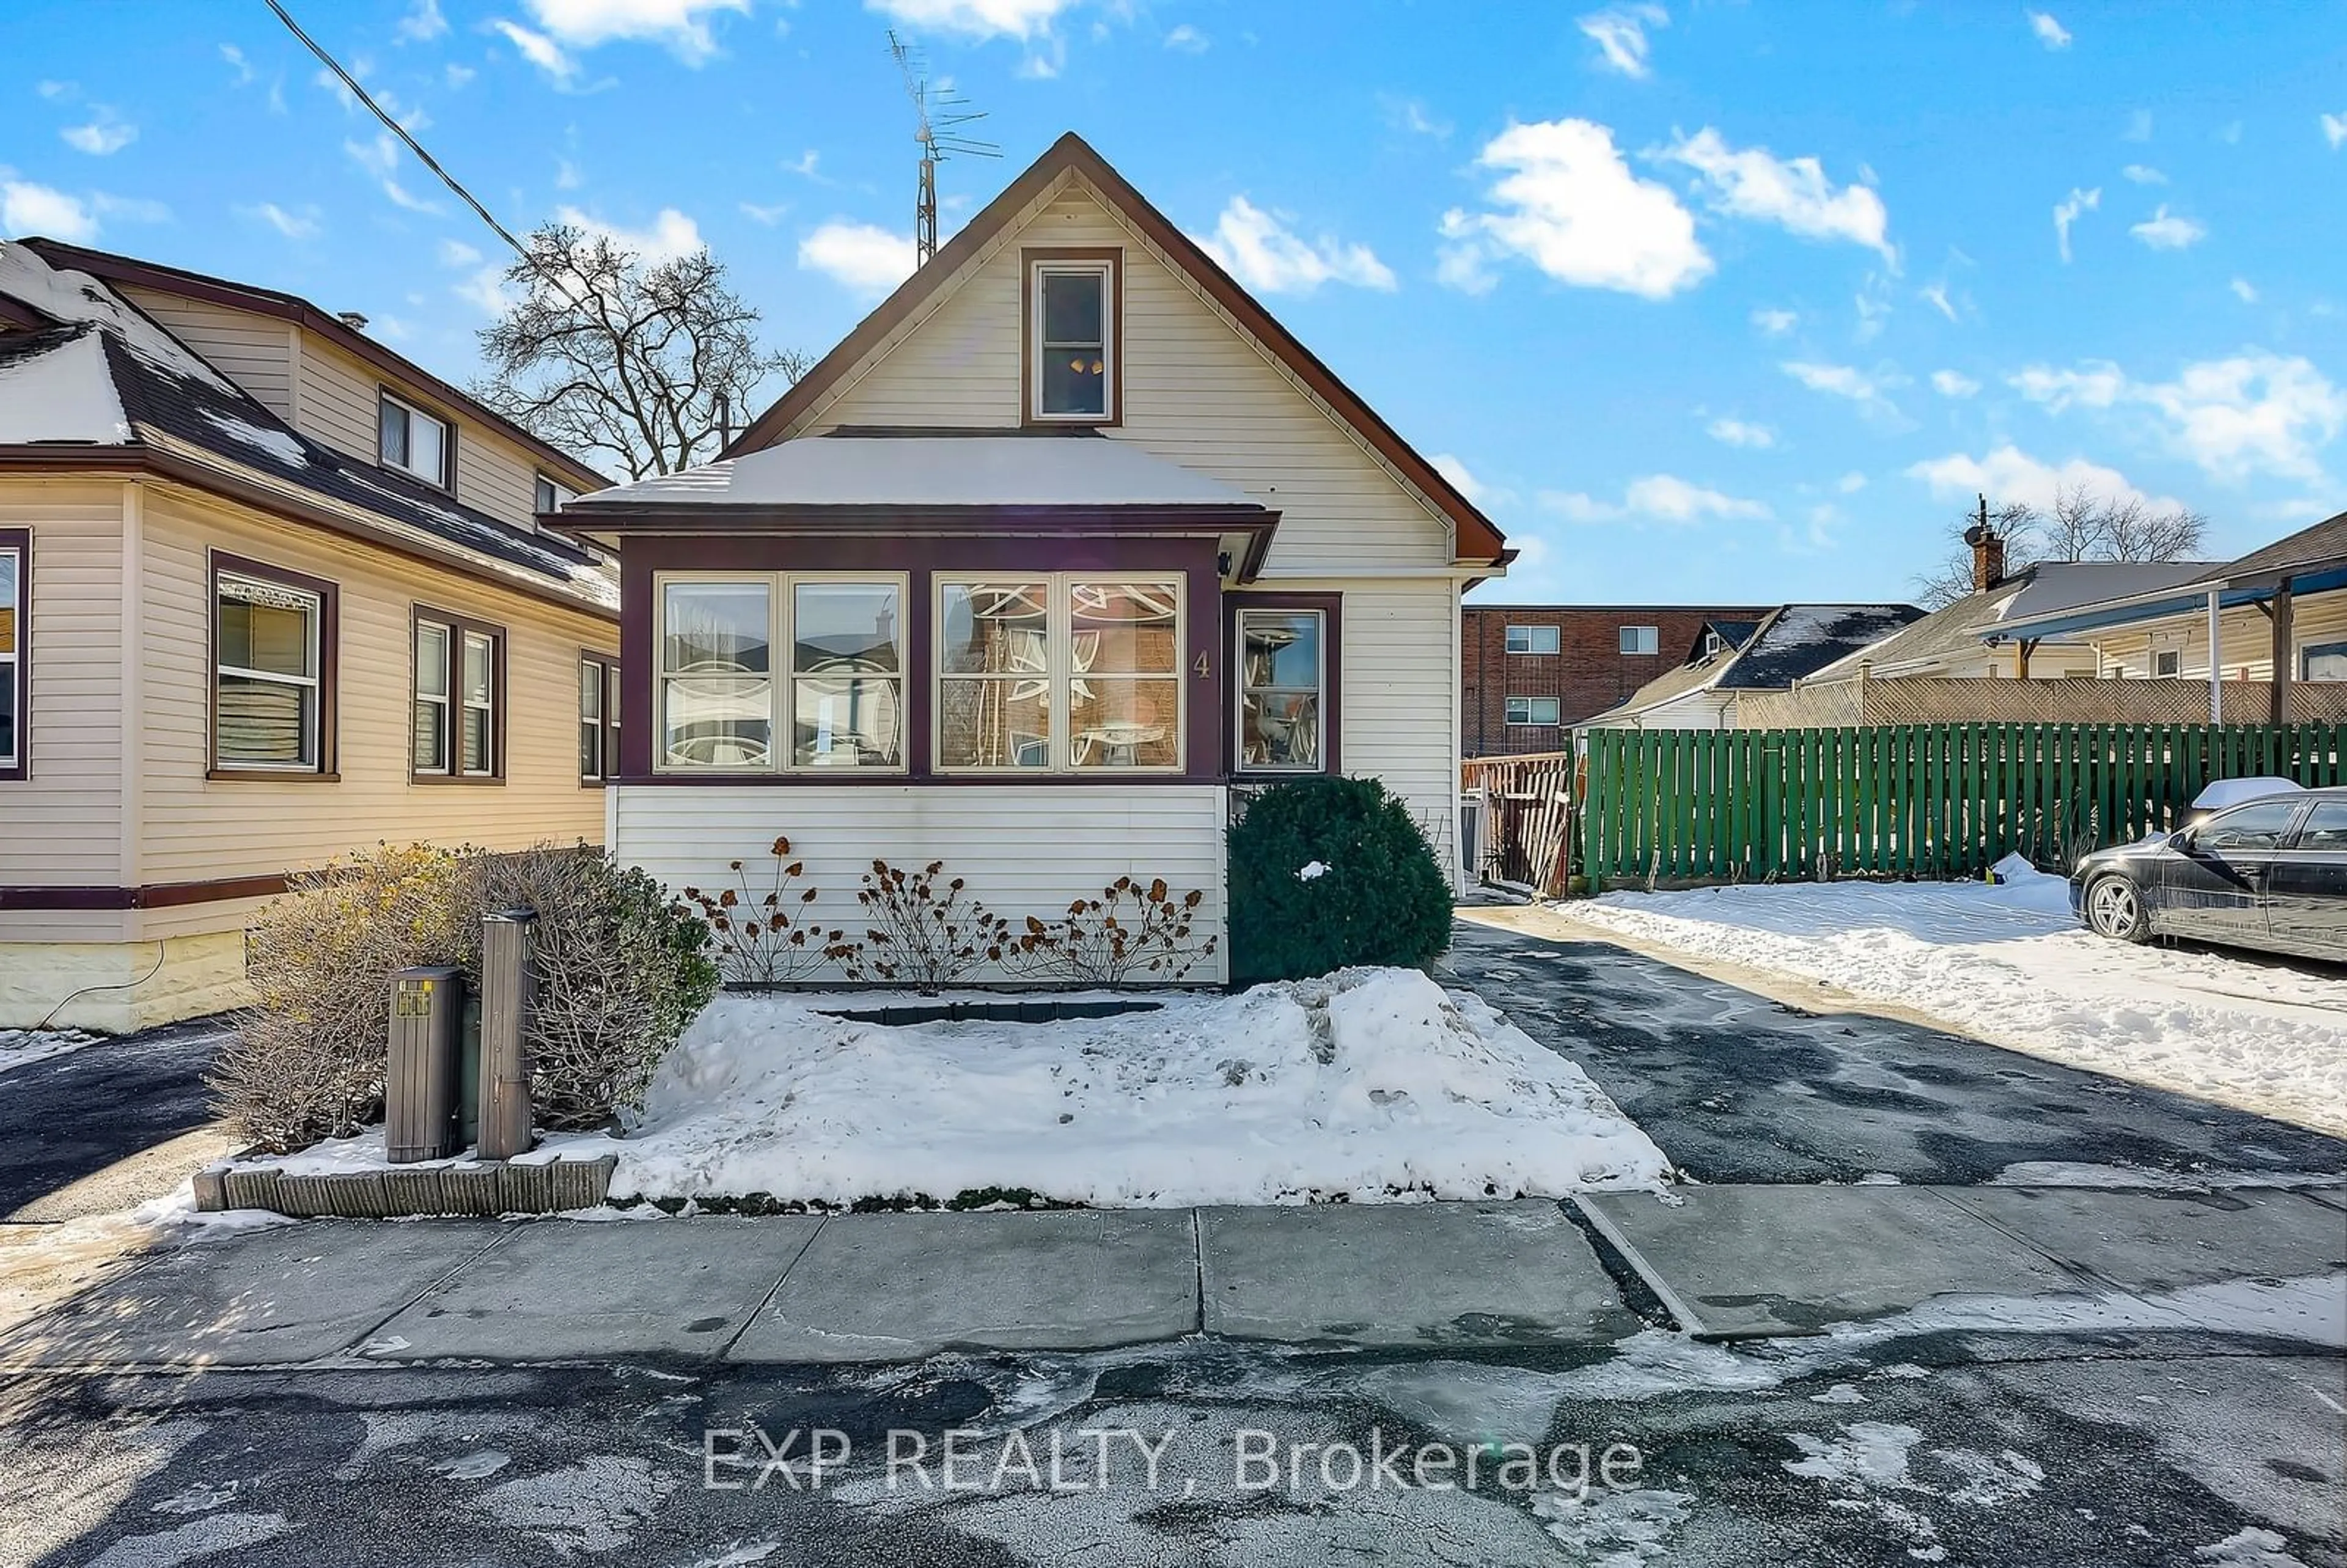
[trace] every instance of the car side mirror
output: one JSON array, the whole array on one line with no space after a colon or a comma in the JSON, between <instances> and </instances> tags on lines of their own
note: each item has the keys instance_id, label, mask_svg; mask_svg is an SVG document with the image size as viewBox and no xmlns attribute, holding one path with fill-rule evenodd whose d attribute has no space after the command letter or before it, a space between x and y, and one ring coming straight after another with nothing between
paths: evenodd
<instances>
[{"instance_id":1,"label":"car side mirror","mask_svg":"<svg viewBox=\"0 0 2347 1568\"><path fill-rule=\"evenodd\" d=\"M2198 852L2196 830L2190 828L2185 828L2171 834L2167 840L2168 845L2182 854L2190 855Z\"/></svg>"}]
</instances>

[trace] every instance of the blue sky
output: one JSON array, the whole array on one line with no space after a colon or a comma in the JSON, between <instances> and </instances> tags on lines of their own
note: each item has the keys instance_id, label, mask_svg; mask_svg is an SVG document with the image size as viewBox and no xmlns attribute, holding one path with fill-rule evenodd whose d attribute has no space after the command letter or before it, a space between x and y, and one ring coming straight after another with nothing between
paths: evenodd
<instances>
[{"instance_id":1,"label":"blue sky","mask_svg":"<svg viewBox=\"0 0 2347 1568\"><path fill-rule=\"evenodd\" d=\"M1262 5L1190 0L290 0L290 8L517 231L567 210L659 248L708 242L784 346L827 349L908 263L913 147L884 30L897 26L980 108L1003 160L949 162L940 174L949 231L1066 128L1080 130L1184 229L1217 245L1242 280L1414 443L1454 472L1527 553L1514 576L1480 597L1604 601L1902 598L1973 492L2043 502L2065 477L2206 511L2216 554L2239 553L2347 505L2347 11L2333 2L2221 5L1958 4ZM15 0L0 24L0 232L44 232L289 290L373 318L376 332L442 374L467 376L492 292L495 238L335 90L258 0L194 5Z\"/></svg>"}]
</instances>

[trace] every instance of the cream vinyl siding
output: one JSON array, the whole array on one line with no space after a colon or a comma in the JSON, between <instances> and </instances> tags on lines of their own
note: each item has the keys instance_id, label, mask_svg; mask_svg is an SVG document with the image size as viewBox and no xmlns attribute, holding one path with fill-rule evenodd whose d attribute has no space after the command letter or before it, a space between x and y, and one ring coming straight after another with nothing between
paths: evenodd
<instances>
[{"instance_id":1,"label":"cream vinyl siding","mask_svg":"<svg viewBox=\"0 0 2347 1568\"><path fill-rule=\"evenodd\" d=\"M866 782L844 786L620 785L610 790L612 845L622 860L641 866L676 892L695 886L713 895L736 884L727 863L743 860L753 902L773 886L767 844L780 833L806 868L793 892L819 891L808 918L859 935L868 924L856 895L875 855L908 870L942 859L945 876L963 877L971 895L1018 926L1028 914L1052 920L1077 897L1095 897L1120 876L1164 878L1178 896L1196 887L1205 894L1194 924L1194 940L1224 936L1225 905L1222 848L1227 791L1216 784L897 784ZM1225 940L1185 978L1189 984L1218 983L1227 976Z\"/></svg>"},{"instance_id":2,"label":"cream vinyl siding","mask_svg":"<svg viewBox=\"0 0 2347 1568\"><path fill-rule=\"evenodd\" d=\"M2181 654L2179 676L2206 682L2209 672L2206 613L2202 610L2137 627L2119 628L2093 635L2103 660L2101 673L2116 671L2129 679L2151 676L2155 651L2179 650ZM2225 608L2219 617L2221 667L2225 679L2271 680L2271 623L2265 613L2253 605ZM2299 655L2309 646L2347 641L2347 589L2296 597L2292 606L2292 680L2299 679Z\"/></svg>"},{"instance_id":3,"label":"cream vinyl siding","mask_svg":"<svg viewBox=\"0 0 2347 1568\"><path fill-rule=\"evenodd\" d=\"M538 840L601 839L602 791L579 786L577 775L578 661L582 651L614 651L617 628L589 617L508 593L417 561L374 551L184 492L150 487L145 510L144 670L146 728L141 810L145 883L165 883L258 875L311 864L379 841L432 840L512 849ZM339 586L336 783L209 781L208 548L328 579ZM411 610L417 603L504 627L507 645L506 779L502 784L410 784ZM232 905L149 923L184 929L216 927L236 909Z\"/></svg>"},{"instance_id":4,"label":"cream vinyl siding","mask_svg":"<svg viewBox=\"0 0 2347 1568\"><path fill-rule=\"evenodd\" d=\"M1276 584L1280 589L1341 592L1340 764L1347 775L1377 777L1403 800L1427 833L1442 866L1450 866L1458 774L1455 735L1460 679L1454 662L1455 587L1448 582L1329 581Z\"/></svg>"},{"instance_id":5,"label":"cream vinyl siding","mask_svg":"<svg viewBox=\"0 0 2347 1568\"><path fill-rule=\"evenodd\" d=\"M116 285L118 292L170 331L227 377L282 419L295 423L294 371L296 329L289 323L254 313L133 285Z\"/></svg>"},{"instance_id":6,"label":"cream vinyl siding","mask_svg":"<svg viewBox=\"0 0 2347 1568\"><path fill-rule=\"evenodd\" d=\"M1122 352L1122 423L1105 433L1240 489L1284 514L1266 569L1274 574L1365 567L1445 569L1451 558L1448 525L1172 265L1079 185L1071 185L974 264L946 302L882 352L882 357L814 413L796 436L844 425L1016 427L1020 422L1022 248L1121 246L1124 252Z\"/></svg>"},{"instance_id":7,"label":"cream vinyl siding","mask_svg":"<svg viewBox=\"0 0 2347 1568\"><path fill-rule=\"evenodd\" d=\"M32 538L27 649L32 661L30 702L25 729L31 774L23 782L0 782L0 886L116 886L125 880L123 815L123 508L126 487L120 483L0 477L0 528L29 528ZM120 931L124 917L112 912L0 912L0 940L103 939Z\"/></svg>"}]
</instances>

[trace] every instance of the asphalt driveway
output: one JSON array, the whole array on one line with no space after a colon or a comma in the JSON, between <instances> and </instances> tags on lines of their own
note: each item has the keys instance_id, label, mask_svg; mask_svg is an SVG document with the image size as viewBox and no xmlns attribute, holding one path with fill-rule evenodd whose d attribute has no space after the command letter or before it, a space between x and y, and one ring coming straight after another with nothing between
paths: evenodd
<instances>
[{"instance_id":1,"label":"asphalt driveway","mask_svg":"<svg viewBox=\"0 0 2347 1568\"><path fill-rule=\"evenodd\" d=\"M205 1135L213 1122L203 1076L227 1028L220 1020L200 1020L98 1042L0 1071L0 1220L52 1220L127 1207L176 1185L189 1171L225 1150L225 1139Z\"/></svg>"},{"instance_id":2,"label":"asphalt driveway","mask_svg":"<svg viewBox=\"0 0 2347 1568\"><path fill-rule=\"evenodd\" d=\"M2189 1177L2221 1173L2338 1174L2347 1171L2347 1142L2221 1106L2038 1060L1951 1033L1861 1015L1814 1015L1605 943L1550 940L1460 919L1450 959L1457 976L1533 1037L1579 1063L1691 1178L1706 1183L1796 1183L1889 1177L1908 1184L1976 1184L2020 1165L2126 1167ZM2053 1179L2043 1168L2018 1176Z\"/></svg>"}]
</instances>

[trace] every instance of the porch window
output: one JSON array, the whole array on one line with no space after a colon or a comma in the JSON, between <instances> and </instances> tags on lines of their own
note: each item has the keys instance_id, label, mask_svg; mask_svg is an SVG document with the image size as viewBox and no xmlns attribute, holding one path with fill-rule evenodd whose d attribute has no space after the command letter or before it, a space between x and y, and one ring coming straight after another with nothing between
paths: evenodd
<instances>
[{"instance_id":1,"label":"porch window","mask_svg":"<svg viewBox=\"0 0 2347 1568\"><path fill-rule=\"evenodd\" d=\"M28 575L25 565L29 549L28 530L0 530L0 779L21 779L26 776L25 714L27 707L25 630L27 624Z\"/></svg>"},{"instance_id":2,"label":"porch window","mask_svg":"<svg viewBox=\"0 0 2347 1568\"><path fill-rule=\"evenodd\" d=\"M2180 651L2171 649L2154 651L2152 674L2156 677L2175 677L2180 673L2181 655Z\"/></svg>"},{"instance_id":3,"label":"porch window","mask_svg":"<svg viewBox=\"0 0 2347 1568\"><path fill-rule=\"evenodd\" d=\"M1038 421L1099 424L1115 421L1118 263L1113 254L1061 254L1030 253L1027 314L1028 405L1030 417Z\"/></svg>"},{"instance_id":4,"label":"porch window","mask_svg":"<svg viewBox=\"0 0 2347 1568\"><path fill-rule=\"evenodd\" d=\"M213 764L216 774L318 776L330 774L331 652L335 592L333 584L230 558L215 558L213 575Z\"/></svg>"},{"instance_id":5,"label":"porch window","mask_svg":"<svg viewBox=\"0 0 2347 1568\"><path fill-rule=\"evenodd\" d=\"M903 769L903 578L747 574L702 579L662 578L656 690L659 742L654 765L664 770L806 771L842 769ZM788 734L777 736L777 678ZM775 671L772 650L788 649L786 668Z\"/></svg>"},{"instance_id":6,"label":"porch window","mask_svg":"<svg viewBox=\"0 0 2347 1568\"><path fill-rule=\"evenodd\" d=\"M1557 726L1561 718L1560 699L1553 697L1510 696L1505 699L1505 722L1511 726Z\"/></svg>"},{"instance_id":7,"label":"porch window","mask_svg":"<svg viewBox=\"0 0 2347 1568\"><path fill-rule=\"evenodd\" d=\"M937 764L941 771L1177 771L1184 765L1183 591L1180 579L1097 578L1063 575L941 580L938 590Z\"/></svg>"},{"instance_id":8,"label":"porch window","mask_svg":"<svg viewBox=\"0 0 2347 1568\"><path fill-rule=\"evenodd\" d=\"M505 748L506 636L504 629L418 606L414 618L414 666L411 778L418 782L502 782Z\"/></svg>"},{"instance_id":9,"label":"porch window","mask_svg":"<svg viewBox=\"0 0 2347 1568\"><path fill-rule=\"evenodd\" d=\"M584 653L579 664L579 779L584 784L607 783L618 772L620 709L619 667L617 661L603 655Z\"/></svg>"},{"instance_id":10,"label":"porch window","mask_svg":"<svg viewBox=\"0 0 2347 1568\"><path fill-rule=\"evenodd\" d=\"M1241 772L1319 772L1325 767L1326 612L1317 610L1243 609L1237 612L1240 688L1238 708L1237 757Z\"/></svg>"},{"instance_id":11,"label":"porch window","mask_svg":"<svg viewBox=\"0 0 2347 1568\"><path fill-rule=\"evenodd\" d=\"M2309 682L2347 681L2347 642L2335 641L2307 646L2301 650L2300 679Z\"/></svg>"}]
</instances>

